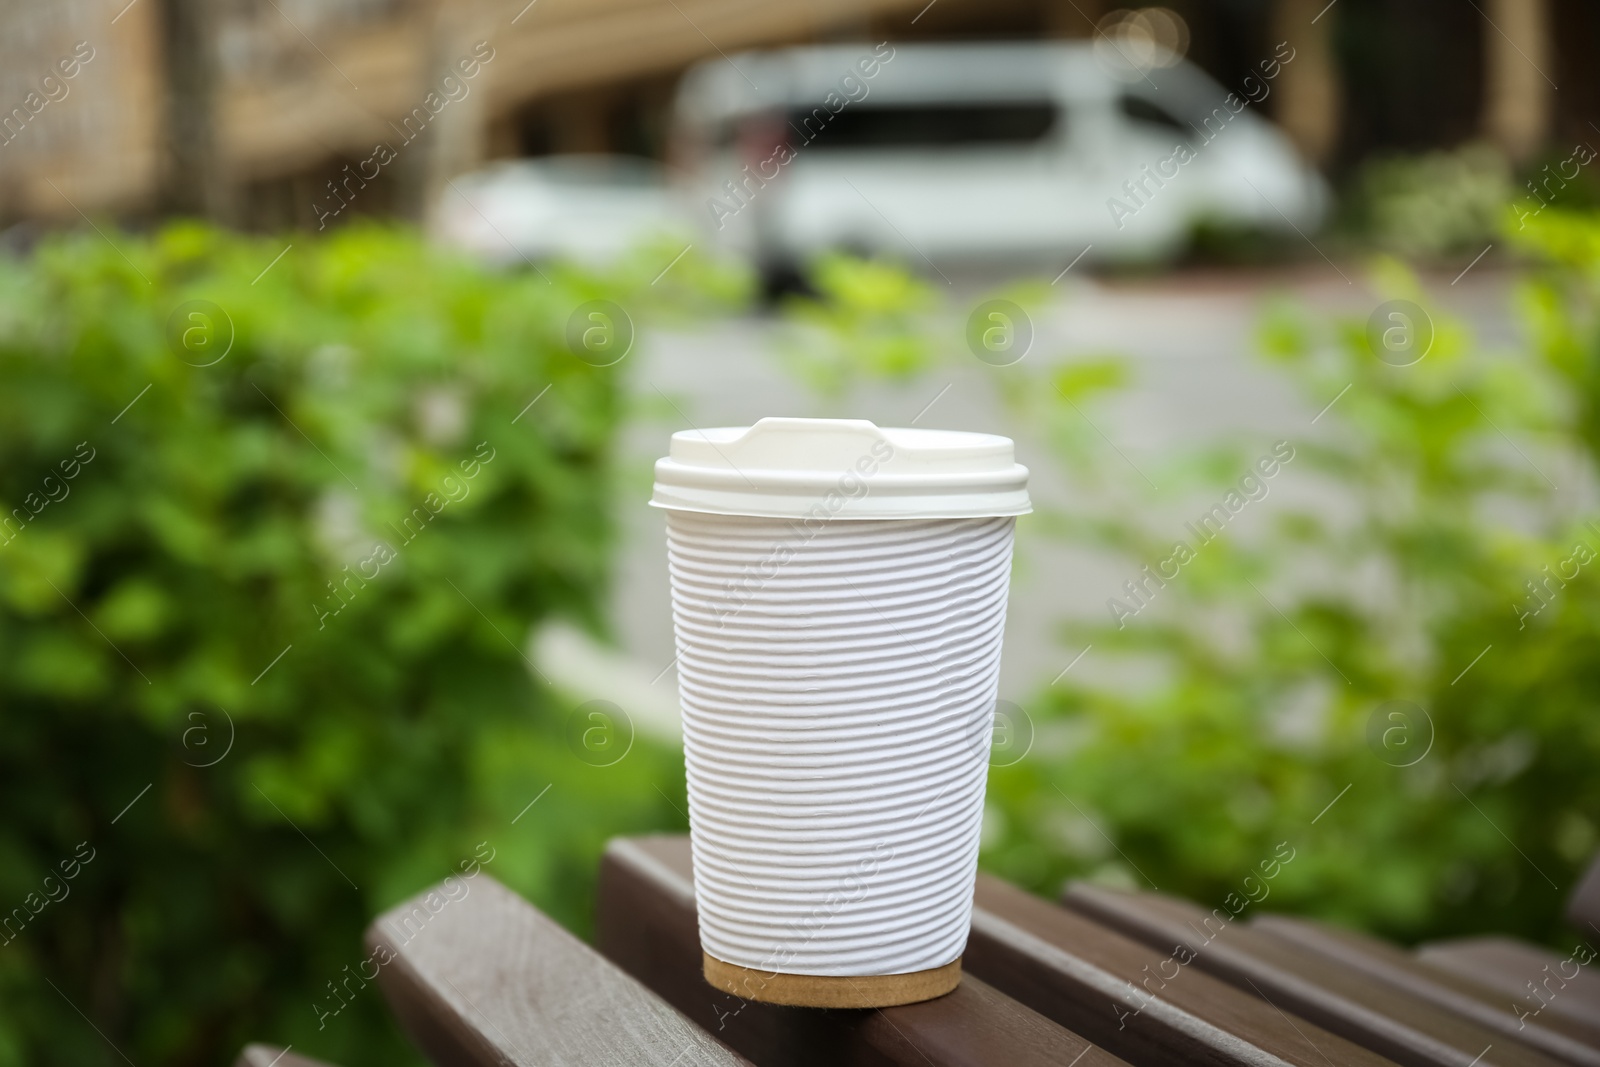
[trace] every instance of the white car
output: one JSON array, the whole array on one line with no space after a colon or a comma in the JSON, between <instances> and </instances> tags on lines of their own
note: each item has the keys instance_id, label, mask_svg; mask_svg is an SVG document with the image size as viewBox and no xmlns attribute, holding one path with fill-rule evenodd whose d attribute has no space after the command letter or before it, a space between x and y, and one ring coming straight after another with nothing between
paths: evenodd
<instances>
[{"instance_id":1,"label":"white car","mask_svg":"<svg viewBox=\"0 0 1600 1067\"><path fill-rule=\"evenodd\" d=\"M1308 233L1322 220L1329 198L1325 183L1255 107L1291 55L1270 57L1235 95L1174 55L1146 70L1111 62L1087 43L820 46L747 54L704 62L686 74L675 104L675 156L686 171L701 224L770 271L786 271L830 247L890 254L916 265L975 259L1062 265L1083 252L1100 261L1164 258L1179 252L1200 219Z\"/></svg>"},{"instance_id":2,"label":"white car","mask_svg":"<svg viewBox=\"0 0 1600 1067\"><path fill-rule=\"evenodd\" d=\"M446 187L432 217L436 236L444 242L505 265L563 258L596 265L607 264L653 238L693 236L694 226L678 192L667 181L663 167L649 160L635 157L600 155L562 155L502 163L456 179Z\"/></svg>"}]
</instances>

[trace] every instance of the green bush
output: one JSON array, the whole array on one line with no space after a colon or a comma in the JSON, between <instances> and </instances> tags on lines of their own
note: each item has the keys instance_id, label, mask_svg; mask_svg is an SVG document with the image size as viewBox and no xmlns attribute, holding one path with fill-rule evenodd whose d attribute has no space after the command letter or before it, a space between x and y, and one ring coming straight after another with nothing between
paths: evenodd
<instances>
[{"instance_id":1,"label":"green bush","mask_svg":"<svg viewBox=\"0 0 1600 1067\"><path fill-rule=\"evenodd\" d=\"M1399 255L1431 259L1449 256L1475 255L1497 236L1506 204L1516 192L1512 169L1506 158L1490 145L1472 144L1453 150L1377 159L1364 164L1355 177L1344 212L1348 226L1376 247Z\"/></svg>"},{"instance_id":2,"label":"green bush","mask_svg":"<svg viewBox=\"0 0 1600 1067\"><path fill-rule=\"evenodd\" d=\"M1047 893L1080 876L1183 895L1219 909L1250 896L1261 908L1314 913L1408 941L1474 931L1502 931L1559 944L1561 903L1600 842L1600 723L1595 694L1600 691L1600 518L1585 506L1600 448L1600 219L1550 212L1529 223L1521 242L1538 263L1518 295L1532 351L1477 352L1465 328L1431 307L1434 340L1424 359L1405 367L1378 359L1366 318L1324 323L1280 305L1263 322L1262 348L1302 390L1308 412L1336 405L1287 444L1295 458L1269 480L1274 520L1249 536L1232 527L1202 546L1183 523L1223 500L1275 441L1247 441L1168 463L1153 477L1181 506L1146 496L1127 503L1128 486L1142 487L1048 386L1019 392L1068 467L1116 503L1040 518L1076 544L1118 554L1132 579L1174 557L1179 538L1196 550L1163 585L1147 583L1149 610L1126 594L1095 623L1065 627L1064 657L1093 645L1089 660L1033 702L1038 734L1030 759L993 773L985 865ZM1390 262L1373 271L1374 298L1430 303L1402 268ZM1294 858L1262 877L1283 842Z\"/></svg>"},{"instance_id":3,"label":"green bush","mask_svg":"<svg viewBox=\"0 0 1600 1067\"><path fill-rule=\"evenodd\" d=\"M571 706L533 678L522 650L531 624L559 614L595 628L607 571L609 456L620 408L617 367L594 367L568 350L568 320L583 301L610 298L638 313L734 286L688 258L658 287L652 256L600 278L562 269L497 275L429 248L404 231L358 227L322 242L298 235L290 249L183 224L150 236L52 238L27 263L0 263L0 697L5 727L0 733L0 1064L121 1062L108 1041L137 1063L216 1064L254 1038L349 1062L416 1062L389 1022L378 990L341 984L358 967L361 929L380 910L474 861L581 930L600 846L611 833L681 826L681 757L640 740L624 762L602 768L569 743Z\"/></svg>"}]
</instances>

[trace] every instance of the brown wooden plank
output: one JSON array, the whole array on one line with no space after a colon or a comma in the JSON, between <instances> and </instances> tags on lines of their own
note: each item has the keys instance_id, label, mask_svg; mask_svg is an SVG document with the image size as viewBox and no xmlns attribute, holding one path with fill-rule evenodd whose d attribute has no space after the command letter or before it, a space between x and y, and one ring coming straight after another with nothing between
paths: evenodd
<instances>
[{"instance_id":1,"label":"brown wooden plank","mask_svg":"<svg viewBox=\"0 0 1600 1067\"><path fill-rule=\"evenodd\" d=\"M1600 1031L1600 976L1593 961L1573 974L1572 956L1516 939L1491 936L1436 942L1420 946L1415 953L1421 964L1495 990L1522 1011L1543 1006L1539 1018L1554 1014L1594 1031Z\"/></svg>"},{"instance_id":2,"label":"brown wooden plank","mask_svg":"<svg viewBox=\"0 0 1600 1067\"><path fill-rule=\"evenodd\" d=\"M1162 977L1168 954L998 880L979 875L972 932L965 957L969 970L1030 1006L1136 1064L1277 1065L1328 1067L1329 1063L1357 1067L1391 1063L1384 1057L1277 1009L1215 977L1186 966Z\"/></svg>"},{"instance_id":3,"label":"brown wooden plank","mask_svg":"<svg viewBox=\"0 0 1600 1067\"><path fill-rule=\"evenodd\" d=\"M602 864L597 917L599 949L735 1049L766 1067L795 1065L905 1064L920 1067L977 1067L994 1063L1011 1067L1091 1067L1124 1062L968 975L953 993L928 1002L877 1010L791 1008L746 1001L712 988L703 981L688 838L681 835L617 839L610 843Z\"/></svg>"},{"instance_id":4,"label":"brown wooden plank","mask_svg":"<svg viewBox=\"0 0 1600 1067\"><path fill-rule=\"evenodd\" d=\"M368 957L361 970L375 965L380 986L401 1026L434 1062L445 1067L562 1065L568 1067L632 1065L729 1067L747 1063L628 975L487 874L448 882L383 914L367 930Z\"/></svg>"},{"instance_id":5,"label":"brown wooden plank","mask_svg":"<svg viewBox=\"0 0 1600 1067\"><path fill-rule=\"evenodd\" d=\"M234 1067L332 1067L324 1061L312 1059L292 1052L292 1046L287 1050L278 1046L262 1044L251 1044L244 1048L234 1062Z\"/></svg>"},{"instance_id":6,"label":"brown wooden plank","mask_svg":"<svg viewBox=\"0 0 1600 1067\"><path fill-rule=\"evenodd\" d=\"M1315 1022L1323 1028L1412 1067L1550 1067L1561 1062L1508 1035L1438 1006L1406 989L1379 983L1360 971L1332 959L1315 956L1242 923L1229 921L1228 911L1208 912L1188 902L1150 893L1126 893L1078 883L1068 887L1064 899L1068 906L1163 951L1180 950L1193 956L1191 965L1255 993L1281 1010Z\"/></svg>"},{"instance_id":7,"label":"brown wooden plank","mask_svg":"<svg viewBox=\"0 0 1600 1067\"><path fill-rule=\"evenodd\" d=\"M1381 982L1410 991L1422 998L1579 1067L1600 1067L1600 1030L1538 1011L1539 1002L1521 1005L1476 982L1429 968L1407 951L1364 933L1295 917L1264 914L1251 921L1252 928L1316 954L1353 968Z\"/></svg>"}]
</instances>

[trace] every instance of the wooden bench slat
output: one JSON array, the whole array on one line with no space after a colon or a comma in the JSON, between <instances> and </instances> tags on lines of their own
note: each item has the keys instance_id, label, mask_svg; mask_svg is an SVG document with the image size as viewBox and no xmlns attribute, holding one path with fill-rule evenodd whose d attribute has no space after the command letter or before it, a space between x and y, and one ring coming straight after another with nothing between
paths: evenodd
<instances>
[{"instance_id":1,"label":"wooden bench slat","mask_svg":"<svg viewBox=\"0 0 1600 1067\"><path fill-rule=\"evenodd\" d=\"M1520 1015L1516 1002L1475 982L1428 967L1408 951L1360 932L1300 918L1264 914L1250 922L1254 929L1349 966L1387 984L1405 989L1427 1000L1580 1067L1600 1067L1600 1031L1541 1011L1535 1016L1538 1002L1522 1006Z\"/></svg>"},{"instance_id":2,"label":"wooden bench slat","mask_svg":"<svg viewBox=\"0 0 1600 1067\"><path fill-rule=\"evenodd\" d=\"M1405 989L1375 982L1368 975L1332 959L1311 957L1302 950L1239 922L1224 922L1194 904L1156 894L1120 892L1080 883L1068 887L1063 901L1071 908L1161 949L1183 944L1195 953L1193 965L1256 994L1268 1002L1411 1067L1551 1067L1561 1062L1495 1029L1451 1012Z\"/></svg>"},{"instance_id":3,"label":"wooden bench slat","mask_svg":"<svg viewBox=\"0 0 1600 1067\"><path fill-rule=\"evenodd\" d=\"M1391 1062L1378 1054L1279 1010L1215 977L1186 966L1162 980L1168 954L991 877L979 875L972 933L965 958L970 969L1012 996L1136 1064L1283 1065L1326 1067L1330 1063L1367 1067Z\"/></svg>"},{"instance_id":4,"label":"wooden bench slat","mask_svg":"<svg viewBox=\"0 0 1600 1067\"><path fill-rule=\"evenodd\" d=\"M1488 936L1423 944L1415 952L1422 965L1481 984L1525 1008L1533 999L1528 983L1540 984L1551 974L1565 975L1569 968L1561 966L1570 959L1550 949L1508 937ZM1543 1007L1540 1018L1552 1013L1600 1034L1600 974L1595 969L1600 963L1592 962L1578 971Z\"/></svg>"},{"instance_id":5,"label":"wooden bench slat","mask_svg":"<svg viewBox=\"0 0 1600 1067\"><path fill-rule=\"evenodd\" d=\"M366 941L380 986L401 1026L433 1061L450 1067L562 1065L572 1067L629 1065L730 1067L747 1063L627 974L485 873L426 892L382 915L367 930Z\"/></svg>"},{"instance_id":6,"label":"wooden bench slat","mask_svg":"<svg viewBox=\"0 0 1600 1067\"><path fill-rule=\"evenodd\" d=\"M251 1044L244 1048L234 1062L234 1067L332 1067L324 1061L317 1060L294 1053L291 1045L288 1051L278 1046L262 1044Z\"/></svg>"},{"instance_id":7,"label":"wooden bench slat","mask_svg":"<svg viewBox=\"0 0 1600 1067\"><path fill-rule=\"evenodd\" d=\"M612 840L602 864L597 913L598 943L601 951L731 1046L765 1067L820 1064L903 1064L921 1067L974 1067L998 1063L1010 1067L1110 1067L1123 1061L968 975L954 992L932 1001L876 1010L825 1010L785 1007L740 1000L703 982L689 843L685 836L655 836Z\"/></svg>"}]
</instances>

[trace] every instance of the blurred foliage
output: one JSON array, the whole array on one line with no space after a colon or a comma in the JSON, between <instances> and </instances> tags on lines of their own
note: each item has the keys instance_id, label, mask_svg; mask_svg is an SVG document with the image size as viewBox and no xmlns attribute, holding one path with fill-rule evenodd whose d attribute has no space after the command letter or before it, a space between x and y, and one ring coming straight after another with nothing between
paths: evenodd
<instances>
[{"instance_id":1,"label":"blurred foliage","mask_svg":"<svg viewBox=\"0 0 1600 1067\"><path fill-rule=\"evenodd\" d=\"M1305 241L1298 234L1259 224L1249 224L1223 217L1206 215L1197 218L1191 226L1183 256L1183 263L1193 266L1256 266L1289 263L1304 255Z\"/></svg>"},{"instance_id":2,"label":"blurred foliage","mask_svg":"<svg viewBox=\"0 0 1600 1067\"><path fill-rule=\"evenodd\" d=\"M936 357L936 346L923 325L937 304L932 285L888 261L864 259L840 253L824 255L811 265L806 280L814 295L791 296L785 301L786 329L779 351L789 368L806 385L825 396L836 397L853 385L872 379L904 380L926 369Z\"/></svg>"},{"instance_id":3,"label":"blurred foliage","mask_svg":"<svg viewBox=\"0 0 1600 1067\"><path fill-rule=\"evenodd\" d=\"M1511 164L1494 147L1484 144L1474 144L1451 150L1375 159L1363 164L1353 180L1344 205L1345 227L1378 249L1410 258L1427 259L1476 254L1497 236L1506 204L1515 193Z\"/></svg>"},{"instance_id":4,"label":"blurred foliage","mask_svg":"<svg viewBox=\"0 0 1600 1067\"><path fill-rule=\"evenodd\" d=\"M1126 493L1143 487L1051 388L1011 389L1021 412L1049 433L1062 467L1082 475L1086 505L1072 514L1037 517L1073 543L1118 555L1131 578L1173 556L1178 538L1197 550L1135 617L1064 626L1066 657L1093 645L1086 661L1030 704L1039 731L1030 759L992 772L984 866L1048 894L1072 876L1162 890L1217 908L1285 841L1294 850L1260 907L1320 915L1406 941L1495 930L1560 944L1564 898L1600 843L1600 713L1599 516L1586 512L1600 440L1600 218L1546 211L1513 238L1538 263L1517 292L1530 350L1482 353L1397 262L1380 260L1371 274L1376 300L1405 299L1426 308L1435 329L1431 347L1416 364L1397 367L1376 357L1367 320L1320 321L1286 303L1272 308L1261 325L1262 349L1302 391L1307 411L1328 413L1289 442L1295 458L1267 482L1273 508L1201 545L1185 525L1220 500L1274 443L1265 439L1177 457L1155 476L1165 495Z\"/></svg>"},{"instance_id":5,"label":"blurred foliage","mask_svg":"<svg viewBox=\"0 0 1600 1067\"><path fill-rule=\"evenodd\" d=\"M360 932L376 913L490 853L486 870L580 931L587 925L599 850L613 833L683 827L681 756L639 740L622 764L595 768L568 747L570 707L536 680L522 650L532 624L558 614L596 628L612 539L607 499L622 366L596 368L568 350L569 317L586 300L614 299L632 313L693 313L749 287L690 256L652 288L660 263L646 255L603 278L560 268L499 275L425 246L406 231L355 226L324 242L298 235L291 249L182 224L148 237L53 237L27 262L0 261L0 546L0 794L6 814L0 840L0 1064L121 1062L84 1016L135 1063L218 1064L249 1040L271 1040L340 1062L419 1062L394 1029L378 990L358 985L336 1016L333 990L365 959Z\"/></svg>"}]
</instances>

